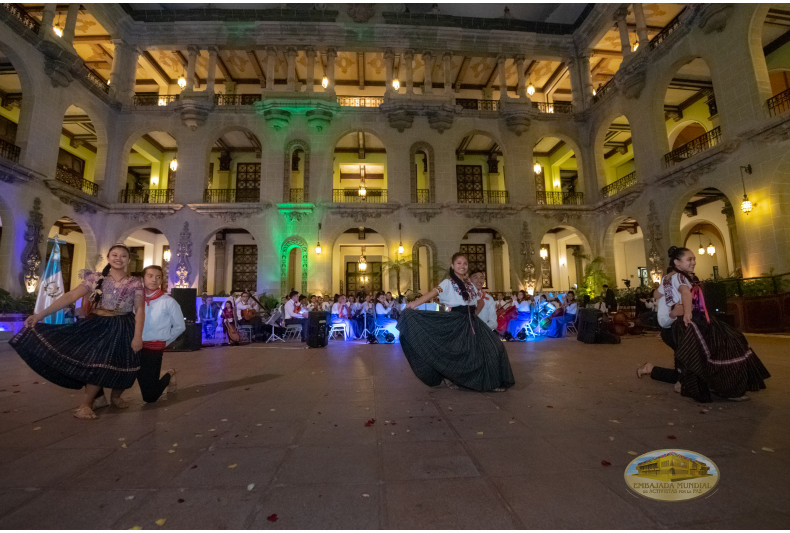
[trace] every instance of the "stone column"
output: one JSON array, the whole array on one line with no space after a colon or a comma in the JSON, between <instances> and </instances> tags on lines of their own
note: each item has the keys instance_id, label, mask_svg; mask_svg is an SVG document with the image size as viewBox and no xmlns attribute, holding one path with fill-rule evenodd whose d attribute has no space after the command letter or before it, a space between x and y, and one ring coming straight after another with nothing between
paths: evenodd
<instances>
[{"instance_id":1,"label":"stone column","mask_svg":"<svg viewBox=\"0 0 790 533\"><path fill-rule=\"evenodd\" d=\"M134 84L137 61L139 52L136 48L131 46L121 39L113 39L115 55L114 55L110 81L111 79L110 89L115 98L121 102L126 103L130 102L134 91Z\"/></svg>"},{"instance_id":2,"label":"stone column","mask_svg":"<svg viewBox=\"0 0 790 533\"><path fill-rule=\"evenodd\" d=\"M52 40L58 37L53 33L53 27L56 10L56 4L44 4L44 8L42 14L41 26L42 38Z\"/></svg>"},{"instance_id":3,"label":"stone column","mask_svg":"<svg viewBox=\"0 0 790 533\"><path fill-rule=\"evenodd\" d=\"M337 56L337 51L333 48L329 48L326 53L327 61L327 70L326 74L329 82L328 92L335 93L335 60Z\"/></svg>"},{"instance_id":4,"label":"stone column","mask_svg":"<svg viewBox=\"0 0 790 533\"><path fill-rule=\"evenodd\" d=\"M80 3L70 3L68 9L65 25L63 32L63 41L73 46L73 43L75 34L77 19L80 7Z\"/></svg>"},{"instance_id":5,"label":"stone column","mask_svg":"<svg viewBox=\"0 0 790 533\"><path fill-rule=\"evenodd\" d=\"M225 270L226 256L225 252L226 248L226 241L223 233L220 232L216 234L213 244L214 246L214 289L212 293L225 292L226 275Z\"/></svg>"},{"instance_id":6,"label":"stone column","mask_svg":"<svg viewBox=\"0 0 790 533\"><path fill-rule=\"evenodd\" d=\"M289 47L286 52L287 70L287 90L291 91L295 91L297 88L296 77L295 64L295 60L297 53L296 49L293 47Z\"/></svg>"},{"instance_id":7,"label":"stone column","mask_svg":"<svg viewBox=\"0 0 790 533\"><path fill-rule=\"evenodd\" d=\"M507 91L507 86L505 66L505 57L500 55L497 59L497 66L499 78L500 92L500 101L508 100Z\"/></svg>"},{"instance_id":8,"label":"stone column","mask_svg":"<svg viewBox=\"0 0 790 533\"><path fill-rule=\"evenodd\" d=\"M503 249L504 241L500 234L496 233L492 241L493 269L493 283L489 284L489 288L498 292L504 291L506 288L504 284L504 279L503 266L504 261L503 256Z\"/></svg>"},{"instance_id":9,"label":"stone column","mask_svg":"<svg viewBox=\"0 0 790 533\"><path fill-rule=\"evenodd\" d=\"M194 85L194 81L196 64L197 58L199 51L198 47L194 46L188 46L188 59L186 75L186 85L184 89L184 92L188 93L193 91Z\"/></svg>"},{"instance_id":10,"label":"stone column","mask_svg":"<svg viewBox=\"0 0 790 533\"><path fill-rule=\"evenodd\" d=\"M423 94L432 94L432 81L433 59L433 54L429 51L424 51L422 56L424 63L424 67L425 71L423 89Z\"/></svg>"},{"instance_id":11,"label":"stone column","mask_svg":"<svg viewBox=\"0 0 790 533\"><path fill-rule=\"evenodd\" d=\"M206 87L206 92L212 95L215 91L215 84L218 49L216 46L213 46L208 48L209 54Z\"/></svg>"},{"instance_id":12,"label":"stone column","mask_svg":"<svg viewBox=\"0 0 790 533\"><path fill-rule=\"evenodd\" d=\"M633 3L632 8L634 13L636 24L636 30L640 46L646 46L649 41L647 26L644 14L642 3Z\"/></svg>"},{"instance_id":13,"label":"stone column","mask_svg":"<svg viewBox=\"0 0 790 533\"><path fill-rule=\"evenodd\" d=\"M316 52L311 46L306 49L307 63L306 80L306 92L311 93L314 91L314 78L315 62Z\"/></svg>"},{"instance_id":14,"label":"stone column","mask_svg":"<svg viewBox=\"0 0 790 533\"><path fill-rule=\"evenodd\" d=\"M385 90L386 95L392 94L393 90L392 84L393 80L394 58L393 52L389 49L386 49L383 55L385 62L386 73Z\"/></svg>"},{"instance_id":15,"label":"stone column","mask_svg":"<svg viewBox=\"0 0 790 533\"><path fill-rule=\"evenodd\" d=\"M275 87L275 82L274 77L276 58L276 49L273 47L268 47L266 51L267 53L266 57L265 76L266 77L265 84L265 89L268 91L273 91Z\"/></svg>"},{"instance_id":16,"label":"stone column","mask_svg":"<svg viewBox=\"0 0 790 533\"><path fill-rule=\"evenodd\" d=\"M740 248L738 238L738 234L734 214L734 209L732 205L726 205L722 210L722 214L725 214L730 240L733 265L732 263L732 272L739 271L742 267L740 253ZM725 277L729 274L725 272L720 274Z\"/></svg>"},{"instance_id":17,"label":"stone column","mask_svg":"<svg viewBox=\"0 0 790 533\"><path fill-rule=\"evenodd\" d=\"M575 110L580 111L588 107L592 98L592 82L589 64L589 55L583 54L576 57L567 58L565 63L569 66L572 95L572 102Z\"/></svg>"},{"instance_id":18,"label":"stone column","mask_svg":"<svg viewBox=\"0 0 790 533\"><path fill-rule=\"evenodd\" d=\"M626 21L627 11L627 7L621 7L615 13L615 19L619 32L623 57L628 58L632 54Z\"/></svg>"},{"instance_id":19,"label":"stone column","mask_svg":"<svg viewBox=\"0 0 790 533\"><path fill-rule=\"evenodd\" d=\"M453 92L451 76L451 68L452 52L445 52L442 57L443 65L443 77L444 91L445 95L449 95Z\"/></svg>"},{"instance_id":20,"label":"stone column","mask_svg":"<svg viewBox=\"0 0 790 533\"><path fill-rule=\"evenodd\" d=\"M410 95L413 94L413 60L414 54L413 50L407 50L403 55L404 60L406 63L406 93Z\"/></svg>"},{"instance_id":21,"label":"stone column","mask_svg":"<svg viewBox=\"0 0 790 533\"><path fill-rule=\"evenodd\" d=\"M521 55L518 55L514 58L516 66L518 79L517 84L517 95L519 99L523 100L527 100L526 87L526 82L524 70L525 56Z\"/></svg>"}]
</instances>

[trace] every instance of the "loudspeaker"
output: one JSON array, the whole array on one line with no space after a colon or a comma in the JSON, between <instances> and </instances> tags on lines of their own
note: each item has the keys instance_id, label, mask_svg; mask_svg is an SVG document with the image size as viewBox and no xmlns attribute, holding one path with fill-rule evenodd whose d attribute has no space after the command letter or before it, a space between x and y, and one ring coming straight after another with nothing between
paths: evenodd
<instances>
[{"instance_id":1,"label":"loudspeaker","mask_svg":"<svg viewBox=\"0 0 790 533\"><path fill-rule=\"evenodd\" d=\"M596 309L588 308L579 309L578 316L579 317L577 329L577 340L589 344L595 343L596 332L598 325L598 318L602 313Z\"/></svg>"},{"instance_id":2,"label":"loudspeaker","mask_svg":"<svg viewBox=\"0 0 790 533\"><path fill-rule=\"evenodd\" d=\"M721 315L726 314L726 301L727 303L726 287L723 282L705 281L702 285L703 294L708 312L712 314Z\"/></svg>"},{"instance_id":3,"label":"loudspeaker","mask_svg":"<svg viewBox=\"0 0 790 533\"><path fill-rule=\"evenodd\" d=\"M197 290L194 288L173 288L171 291L171 295L178 303L186 320L193 322L197 321Z\"/></svg>"},{"instance_id":4,"label":"loudspeaker","mask_svg":"<svg viewBox=\"0 0 790 533\"><path fill-rule=\"evenodd\" d=\"M329 329L328 324L329 313L321 311L313 311L308 313L306 339L307 346L312 348L325 347L328 343Z\"/></svg>"},{"instance_id":5,"label":"loudspeaker","mask_svg":"<svg viewBox=\"0 0 790 533\"><path fill-rule=\"evenodd\" d=\"M202 334L201 323L186 322L186 329L166 350L175 352L182 351L192 351L199 350L202 346Z\"/></svg>"}]
</instances>

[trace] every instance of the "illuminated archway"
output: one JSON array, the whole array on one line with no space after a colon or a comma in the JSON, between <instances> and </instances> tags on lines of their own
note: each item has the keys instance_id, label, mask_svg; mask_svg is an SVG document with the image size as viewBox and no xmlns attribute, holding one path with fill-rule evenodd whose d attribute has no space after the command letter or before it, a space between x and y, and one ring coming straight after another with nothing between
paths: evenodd
<instances>
[{"instance_id":1,"label":"illuminated archway","mask_svg":"<svg viewBox=\"0 0 790 533\"><path fill-rule=\"evenodd\" d=\"M307 294L308 268L308 259L307 244L305 240L298 236L291 236L284 240L280 248L281 295L287 295L291 288L296 288L297 280L299 281L300 293ZM299 260L298 264L295 262Z\"/></svg>"}]
</instances>

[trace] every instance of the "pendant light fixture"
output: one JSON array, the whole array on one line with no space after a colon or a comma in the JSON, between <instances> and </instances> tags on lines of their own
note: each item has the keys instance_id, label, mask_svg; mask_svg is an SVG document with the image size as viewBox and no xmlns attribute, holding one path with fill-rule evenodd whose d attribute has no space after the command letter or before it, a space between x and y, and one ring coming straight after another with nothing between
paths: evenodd
<instances>
[{"instance_id":1,"label":"pendant light fixture","mask_svg":"<svg viewBox=\"0 0 790 533\"><path fill-rule=\"evenodd\" d=\"M365 256L365 249L363 245L360 257L358 263L358 270L361 272L365 272L367 269L367 262Z\"/></svg>"},{"instance_id":2,"label":"pendant light fixture","mask_svg":"<svg viewBox=\"0 0 790 533\"><path fill-rule=\"evenodd\" d=\"M403 254L405 250L402 241L402 226L400 222L399 224L399 239L398 254Z\"/></svg>"},{"instance_id":3,"label":"pendant light fixture","mask_svg":"<svg viewBox=\"0 0 790 533\"><path fill-rule=\"evenodd\" d=\"M747 166L740 166L740 172L742 181L743 191L743 199L741 203L741 209L744 214L748 215L752 210L754 206L752 202L749 199L746 193L744 177L743 176L744 172L749 175L753 174L752 173L752 168L750 164L745 165Z\"/></svg>"},{"instance_id":4,"label":"pendant light fixture","mask_svg":"<svg viewBox=\"0 0 790 533\"><path fill-rule=\"evenodd\" d=\"M322 248L320 243L320 239L321 223L318 223L318 227L317 242L315 249L315 253L319 256L322 252Z\"/></svg>"}]
</instances>

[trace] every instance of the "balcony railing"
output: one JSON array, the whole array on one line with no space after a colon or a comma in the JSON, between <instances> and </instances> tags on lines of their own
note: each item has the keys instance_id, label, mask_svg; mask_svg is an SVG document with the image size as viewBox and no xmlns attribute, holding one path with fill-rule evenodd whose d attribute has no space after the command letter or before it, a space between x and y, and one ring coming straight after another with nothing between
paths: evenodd
<instances>
[{"instance_id":1,"label":"balcony railing","mask_svg":"<svg viewBox=\"0 0 790 533\"><path fill-rule=\"evenodd\" d=\"M99 89L105 93L109 93L110 88L108 83L98 74L93 70L86 66L84 66L85 77Z\"/></svg>"},{"instance_id":2,"label":"balcony railing","mask_svg":"<svg viewBox=\"0 0 790 533\"><path fill-rule=\"evenodd\" d=\"M252 105L256 102L261 101L262 97L260 94L235 94L231 95L221 94L216 94L214 97L214 103L218 106L247 106Z\"/></svg>"},{"instance_id":3,"label":"balcony railing","mask_svg":"<svg viewBox=\"0 0 790 533\"><path fill-rule=\"evenodd\" d=\"M260 188L249 188L245 189L204 189L204 203L256 203L260 201Z\"/></svg>"},{"instance_id":4,"label":"balcony railing","mask_svg":"<svg viewBox=\"0 0 790 533\"><path fill-rule=\"evenodd\" d=\"M56 179L61 182L73 188L95 197L98 195L98 185L90 181L84 179L81 174L73 170L65 168L59 167L56 170Z\"/></svg>"},{"instance_id":5,"label":"balcony railing","mask_svg":"<svg viewBox=\"0 0 790 533\"><path fill-rule=\"evenodd\" d=\"M664 166L668 168L675 164L707 150L718 144L721 138L721 129L719 126L696 138L676 149L664 155Z\"/></svg>"},{"instance_id":6,"label":"balcony railing","mask_svg":"<svg viewBox=\"0 0 790 533\"><path fill-rule=\"evenodd\" d=\"M377 108L382 105L384 101L383 97L358 97L338 96L337 101L340 106L347 107Z\"/></svg>"},{"instance_id":7,"label":"balcony railing","mask_svg":"<svg viewBox=\"0 0 790 533\"><path fill-rule=\"evenodd\" d=\"M145 94L135 94L133 97L133 105L138 107L153 106L157 106L164 107L170 105L178 99L178 95L167 95Z\"/></svg>"},{"instance_id":8,"label":"balcony railing","mask_svg":"<svg viewBox=\"0 0 790 533\"><path fill-rule=\"evenodd\" d=\"M504 204L508 203L509 197L507 191L486 190L486 191L473 191L458 191L458 203L469 203Z\"/></svg>"},{"instance_id":9,"label":"balcony railing","mask_svg":"<svg viewBox=\"0 0 790 533\"><path fill-rule=\"evenodd\" d=\"M537 205L583 205L583 193L571 192L537 191L536 195Z\"/></svg>"},{"instance_id":10,"label":"balcony railing","mask_svg":"<svg viewBox=\"0 0 790 533\"><path fill-rule=\"evenodd\" d=\"M601 189L602 198L607 198L615 195L633 186L637 183L636 174L634 171L606 186Z\"/></svg>"},{"instance_id":11,"label":"balcony railing","mask_svg":"<svg viewBox=\"0 0 790 533\"><path fill-rule=\"evenodd\" d=\"M785 112L790 108L790 88L767 100L768 109L770 116L776 116Z\"/></svg>"},{"instance_id":12,"label":"balcony railing","mask_svg":"<svg viewBox=\"0 0 790 533\"><path fill-rule=\"evenodd\" d=\"M676 15L674 19L667 24L662 31L657 34L649 43L650 49L653 50L660 46L662 43L680 27L680 16L685 12L685 8Z\"/></svg>"},{"instance_id":13,"label":"balcony railing","mask_svg":"<svg viewBox=\"0 0 790 533\"><path fill-rule=\"evenodd\" d=\"M291 188L289 192L289 203L304 203L304 188Z\"/></svg>"},{"instance_id":14,"label":"balcony railing","mask_svg":"<svg viewBox=\"0 0 790 533\"><path fill-rule=\"evenodd\" d=\"M36 33L39 33L40 23L26 12L23 7L18 4L8 3L3 3L2 5L7 11L13 15L26 27Z\"/></svg>"},{"instance_id":15,"label":"balcony railing","mask_svg":"<svg viewBox=\"0 0 790 533\"><path fill-rule=\"evenodd\" d=\"M464 109L483 111L497 111L499 106L499 100L488 100L470 99L456 98L456 105L460 105Z\"/></svg>"},{"instance_id":16,"label":"balcony railing","mask_svg":"<svg viewBox=\"0 0 790 533\"><path fill-rule=\"evenodd\" d=\"M19 159L20 152L20 148L17 146L4 140L0 139L0 157L16 163Z\"/></svg>"},{"instance_id":17,"label":"balcony railing","mask_svg":"<svg viewBox=\"0 0 790 533\"><path fill-rule=\"evenodd\" d=\"M431 199L430 189L417 189L414 199L415 202L421 204L427 204L432 203L432 197Z\"/></svg>"},{"instance_id":18,"label":"balcony railing","mask_svg":"<svg viewBox=\"0 0 790 533\"><path fill-rule=\"evenodd\" d=\"M545 102L532 102L533 108L536 108L542 113L573 114L573 107L571 103L561 102L543 103Z\"/></svg>"},{"instance_id":19,"label":"balcony railing","mask_svg":"<svg viewBox=\"0 0 790 533\"><path fill-rule=\"evenodd\" d=\"M601 85L596 89L593 97L593 101L596 102L601 99L602 99L605 94L611 90L615 88L614 77L611 77L605 84Z\"/></svg>"},{"instance_id":20,"label":"balcony railing","mask_svg":"<svg viewBox=\"0 0 790 533\"><path fill-rule=\"evenodd\" d=\"M359 190L354 188L347 189L333 189L333 202L338 203L387 203L387 189L366 189L366 196L359 196Z\"/></svg>"},{"instance_id":21,"label":"balcony railing","mask_svg":"<svg viewBox=\"0 0 790 533\"><path fill-rule=\"evenodd\" d=\"M120 192L120 202L130 204L161 204L172 203L174 200L174 189L144 189L140 191L126 190Z\"/></svg>"}]
</instances>

